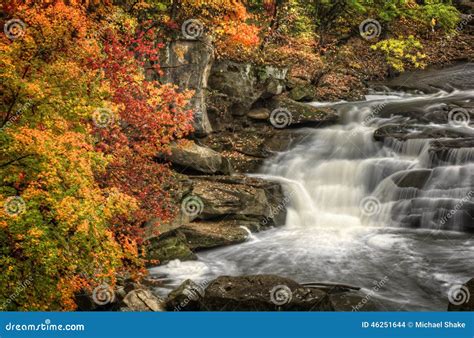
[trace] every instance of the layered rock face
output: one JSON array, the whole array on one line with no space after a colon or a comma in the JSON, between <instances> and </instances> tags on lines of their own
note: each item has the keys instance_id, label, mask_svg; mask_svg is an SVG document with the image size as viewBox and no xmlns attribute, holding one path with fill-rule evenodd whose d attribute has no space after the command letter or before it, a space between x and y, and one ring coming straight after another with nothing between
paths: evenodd
<instances>
[{"instance_id":1,"label":"layered rock face","mask_svg":"<svg viewBox=\"0 0 474 338\"><path fill-rule=\"evenodd\" d=\"M214 58L214 50L209 40L179 40L170 42L164 49L161 59L161 67L164 72L163 79L167 82L177 85L183 90L194 90L194 96L190 103L190 107L193 111L195 116L194 125L196 134L201 135L207 135L213 131L208 118L206 98L207 82Z\"/></svg>"},{"instance_id":2,"label":"layered rock face","mask_svg":"<svg viewBox=\"0 0 474 338\"><path fill-rule=\"evenodd\" d=\"M287 201L280 185L257 178L252 178L239 175L233 176L191 176L183 191L179 221L172 226L160 227L161 235L150 239L151 244L148 251L149 259L158 259L162 264L174 259L186 260L195 258L194 251L238 243L245 241L249 235L249 231L259 231L272 226L283 225L285 218Z\"/></svg>"}]
</instances>

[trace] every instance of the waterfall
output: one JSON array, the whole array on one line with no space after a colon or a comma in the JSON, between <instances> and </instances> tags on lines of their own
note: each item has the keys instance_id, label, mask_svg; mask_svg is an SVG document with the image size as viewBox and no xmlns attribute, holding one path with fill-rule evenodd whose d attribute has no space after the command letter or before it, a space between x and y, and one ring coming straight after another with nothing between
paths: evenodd
<instances>
[{"instance_id":1,"label":"waterfall","mask_svg":"<svg viewBox=\"0 0 474 338\"><path fill-rule=\"evenodd\" d=\"M427 109L435 107L433 101L439 103L472 94L457 91L449 94L444 92L430 95L416 96L397 93L389 95L372 95L363 103L349 104L339 103L332 105L342 113L343 124L322 129L314 129L310 137L294 148L271 159L262 170L267 178L280 177L299 185L303 189L293 198L286 224L296 226L342 227L361 226L406 226L436 229L461 230L472 229L472 203L471 198L474 193L474 153L472 148L449 149L445 163L437 162L429 153L431 143L438 140L428 139L413 139L403 142L392 138L383 143L373 140L374 129L391 122L398 121L400 117L384 118L376 116L385 106L403 106L408 102L413 105L431 103ZM449 129L454 128L447 124L431 124L429 128ZM457 213L445 219L457 205ZM466 126L464 131L474 133L474 129Z\"/></svg>"},{"instance_id":2,"label":"waterfall","mask_svg":"<svg viewBox=\"0 0 474 338\"><path fill-rule=\"evenodd\" d=\"M413 111L434 114L446 108L447 102L461 102L473 97L473 91L454 91L425 95L417 95L402 93L376 93L359 102L314 103L315 106L333 106L341 115L341 124L318 129L307 129L304 140L286 152L280 153L267 161L258 175L278 182L282 185L289 200L286 225L255 234L245 243L198 253L198 261L174 262L154 268L150 272L164 277L169 287L175 287L188 277L196 281L209 280L222 275L272 274L291 278L299 282L329 282L356 285L368 291L378 280L387 280L372 298L383 310L446 310L448 289L473 277L474 240L469 232L473 230L474 166L472 144L469 138L474 131L469 125L453 126L441 121L428 125L434 130L455 130L467 135L457 147L443 147L448 142L461 142L444 138L424 138L401 141L389 138L382 142L374 141L374 130L387 125L407 123ZM416 130L418 122L410 124Z\"/></svg>"}]
</instances>

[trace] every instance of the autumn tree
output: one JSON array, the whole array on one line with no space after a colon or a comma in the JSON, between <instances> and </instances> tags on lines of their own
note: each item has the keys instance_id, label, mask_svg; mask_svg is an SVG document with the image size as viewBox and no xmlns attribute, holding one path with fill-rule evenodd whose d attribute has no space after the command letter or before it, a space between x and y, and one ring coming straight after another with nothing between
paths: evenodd
<instances>
[{"instance_id":1,"label":"autumn tree","mask_svg":"<svg viewBox=\"0 0 474 338\"><path fill-rule=\"evenodd\" d=\"M174 214L167 201L165 182L169 185L169 172L165 165L158 165L152 160L157 153L165 151L168 143L192 131L190 113L184 108L191 93L178 93L174 87L144 80L144 60L157 60L156 34L144 22L142 26L121 8L103 2L66 4L61 1L49 2L11 2L4 6L12 33L2 35L0 43L1 62L0 161L0 199L2 207L0 211L0 305L6 309L45 310L75 309L74 296L80 290L90 290L104 282L113 287L117 274L139 275L144 264L141 252L143 240L141 230L146 219L156 218L164 221ZM33 281L32 285L12 299L11 293L24 279ZM101 12L101 6L111 6ZM91 6L98 10L91 13Z\"/></svg>"}]
</instances>

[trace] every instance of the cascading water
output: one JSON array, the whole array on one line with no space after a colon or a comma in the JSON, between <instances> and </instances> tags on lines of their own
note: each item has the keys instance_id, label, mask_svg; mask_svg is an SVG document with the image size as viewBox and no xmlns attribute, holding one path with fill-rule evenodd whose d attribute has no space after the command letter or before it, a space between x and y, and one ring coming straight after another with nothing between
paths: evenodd
<instances>
[{"instance_id":1,"label":"cascading water","mask_svg":"<svg viewBox=\"0 0 474 338\"><path fill-rule=\"evenodd\" d=\"M447 291L452 285L462 283L474 276L474 240L467 230L473 230L472 217L474 189L474 153L472 148L447 149L446 164L435 160L430 152L433 139L414 139L403 142L392 139L384 142L374 142L374 131L381 126L404 120L394 113L384 117L377 117L381 110L389 111L404 106L422 106L426 109L439 109L447 102L466 100L473 97L474 91L455 91L428 95L412 95L397 93L367 96L367 101L333 104L343 118L342 124L319 129L302 130L306 137L300 144L288 151L277 155L266 163L260 176L281 182L290 201L285 226L256 234L246 243L200 253L198 262L174 262L150 270L152 274L166 275L169 285L176 286L185 279L209 280L221 275L235 275L271 273L292 278L300 282L336 282L361 286L367 293L377 283L384 279L384 284L372 298L383 310L445 310L447 306ZM474 130L467 125L432 124L429 128L461 128L465 134L474 136Z\"/></svg>"}]
</instances>

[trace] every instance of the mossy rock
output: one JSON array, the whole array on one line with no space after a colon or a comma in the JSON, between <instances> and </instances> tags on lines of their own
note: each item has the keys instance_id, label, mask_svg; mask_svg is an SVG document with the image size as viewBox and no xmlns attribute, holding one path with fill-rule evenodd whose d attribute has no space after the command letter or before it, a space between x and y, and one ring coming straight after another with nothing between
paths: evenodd
<instances>
[{"instance_id":1,"label":"mossy rock","mask_svg":"<svg viewBox=\"0 0 474 338\"><path fill-rule=\"evenodd\" d=\"M287 121L283 128L302 127L306 126L311 127L315 127L335 123L339 120L339 116L336 110L332 108L315 107L305 103L295 101L285 96L280 96L272 99L265 105L270 109L272 109L272 114L278 113L288 115L286 119Z\"/></svg>"},{"instance_id":2,"label":"mossy rock","mask_svg":"<svg viewBox=\"0 0 474 338\"><path fill-rule=\"evenodd\" d=\"M192 251L188 245L186 239L184 235L178 232L173 232L174 235L168 235L162 238L158 237L150 240L150 244L148 248L148 259L159 260L160 264L165 264L170 261L176 259L183 260L193 260L197 259L196 255Z\"/></svg>"},{"instance_id":3,"label":"mossy rock","mask_svg":"<svg viewBox=\"0 0 474 338\"><path fill-rule=\"evenodd\" d=\"M299 101L308 102L313 101L315 97L315 94L314 89L309 86L301 85L299 85L295 87L289 92L289 98L290 98L295 101Z\"/></svg>"}]
</instances>

